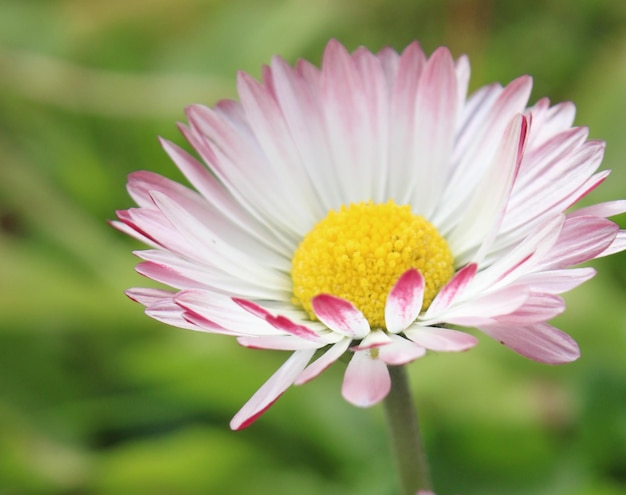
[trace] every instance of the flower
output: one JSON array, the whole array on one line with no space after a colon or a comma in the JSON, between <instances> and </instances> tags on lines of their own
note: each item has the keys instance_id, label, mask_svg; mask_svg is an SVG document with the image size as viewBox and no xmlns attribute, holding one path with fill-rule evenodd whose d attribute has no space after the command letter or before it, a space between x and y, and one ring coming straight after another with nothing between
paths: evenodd
<instances>
[{"instance_id":1,"label":"flower","mask_svg":"<svg viewBox=\"0 0 626 495\"><path fill-rule=\"evenodd\" d=\"M587 141L587 129L572 126L575 110L571 102L551 106L546 98L527 108L532 80L524 75L504 87L493 83L468 96L469 63L465 55L455 61L446 47L437 49L428 59L416 42L399 54L387 47L375 55L361 47L351 54L336 40L328 43L320 69L302 60L293 67L275 56L259 83L244 72L238 75L239 102L222 100L212 108L196 105L187 108L188 125L179 127L204 164L170 141L162 140L163 147L196 191L145 170L129 175L128 190L139 207L119 212L113 226L153 247L136 253L142 260L136 271L175 290L138 288L127 291L130 298L144 305L148 315L172 326L234 336L246 348L292 350L291 356L231 420L233 430L247 426L268 409L289 386L310 381L345 353L351 354L342 386L342 395L356 406L369 406L382 400L391 388L387 365L404 365L432 351L464 351L477 344L474 336L445 326L475 327L525 357L554 365L579 358L576 341L546 322L566 308L560 295L593 277L593 268L571 266L625 249L626 235L606 217L626 211L626 201L614 201L565 212L606 179L608 171L596 172L603 156L603 142Z\"/></svg>"}]
</instances>

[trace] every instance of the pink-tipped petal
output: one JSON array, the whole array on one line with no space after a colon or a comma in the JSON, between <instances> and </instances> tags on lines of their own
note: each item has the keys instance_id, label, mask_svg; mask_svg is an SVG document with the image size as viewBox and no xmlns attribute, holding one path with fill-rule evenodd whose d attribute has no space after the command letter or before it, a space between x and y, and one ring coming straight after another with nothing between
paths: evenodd
<instances>
[{"instance_id":1,"label":"pink-tipped petal","mask_svg":"<svg viewBox=\"0 0 626 495\"><path fill-rule=\"evenodd\" d=\"M369 351L357 351L350 361L346 370L342 386L342 395L349 402L358 407L369 407L379 402L387 396L391 386L391 381L387 366L384 361L373 357Z\"/></svg>"},{"instance_id":2,"label":"pink-tipped petal","mask_svg":"<svg viewBox=\"0 0 626 495\"><path fill-rule=\"evenodd\" d=\"M234 302L250 313L266 321L271 325L278 329L300 338L314 342L321 343L325 341L314 331L303 325L294 322L282 315L275 316L271 314L266 310L257 304L251 301L238 298L231 298Z\"/></svg>"},{"instance_id":3,"label":"pink-tipped petal","mask_svg":"<svg viewBox=\"0 0 626 495\"><path fill-rule=\"evenodd\" d=\"M378 348L379 358L389 365L395 365L397 366L409 363L425 355L427 349L415 343L400 336L391 334L390 337L392 342L387 345Z\"/></svg>"},{"instance_id":4,"label":"pink-tipped petal","mask_svg":"<svg viewBox=\"0 0 626 495\"><path fill-rule=\"evenodd\" d=\"M255 421L293 384L295 380L305 367L314 354L314 350L303 350L294 352L291 356L250 399L231 420L230 425L231 429L238 430L248 427Z\"/></svg>"},{"instance_id":5,"label":"pink-tipped petal","mask_svg":"<svg viewBox=\"0 0 626 495\"><path fill-rule=\"evenodd\" d=\"M463 352L475 346L478 342L475 337L467 333L438 327L413 327L404 332L409 339L420 346L430 350L441 352Z\"/></svg>"},{"instance_id":6,"label":"pink-tipped petal","mask_svg":"<svg viewBox=\"0 0 626 495\"><path fill-rule=\"evenodd\" d=\"M361 312L350 302L338 297L327 294L322 294L312 298L312 304L313 310L318 319L334 331L341 334L354 339L360 339L369 333L370 329L369 323Z\"/></svg>"},{"instance_id":7,"label":"pink-tipped petal","mask_svg":"<svg viewBox=\"0 0 626 495\"><path fill-rule=\"evenodd\" d=\"M388 296L385 307L385 322L388 331L392 333L399 333L410 325L418 316L422 306L424 291L424 278L418 270L410 269L401 276L391 290Z\"/></svg>"},{"instance_id":8,"label":"pink-tipped petal","mask_svg":"<svg viewBox=\"0 0 626 495\"><path fill-rule=\"evenodd\" d=\"M511 326L491 326L479 327L480 330L516 352L532 360L548 364L561 364L573 361L580 357L580 351L578 345L571 337L560 330L546 323L539 323L534 325L517 327Z\"/></svg>"}]
</instances>

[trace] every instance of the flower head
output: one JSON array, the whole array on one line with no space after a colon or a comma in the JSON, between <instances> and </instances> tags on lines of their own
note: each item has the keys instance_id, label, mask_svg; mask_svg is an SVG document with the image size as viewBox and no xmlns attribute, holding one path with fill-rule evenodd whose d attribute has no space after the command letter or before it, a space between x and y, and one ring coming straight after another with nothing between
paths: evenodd
<instances>
[{"instance_id":1,"label":"flower head","mask_svg":"<svg viewBox=\"0 0 626 495\"><path fill-rule=\"evenodd\" d=\"M477 343L472 335L445 327L449 324L474 327L528 358L551 364L573 361L580 353L574 340L546 322L566 307L560 295L594 276L594 269L571 266L626 248L624 233L606 217L626 211L625 200L565 212L604 180L609 172L597 172L603 155L603 142L587 141L587 129L572 126L575 107L568 102L552 106L546 98L527 108L532 79L522 76L505 87L493 83L468 96L469 64L465 56L455 61L445 47L426 57L416 42L399 54L388 48L374 55L362 47L350 55L338 41L328 43L321 70L302 60L293 67L277 56L263 72L262 83L241 72L238 79L239 101L221 101L212 108L196 105L187 108L188 125L180 128L201 161L167 140L161 143L196 191L145 170L129 176L128 190L139 207L120 212L114 226L153 247L136 254L144 260L137 267L138 272L175 289L130 289L127 295L144 305L149 316L174 326L234 336L246 348L292 350L291 356L234 417L230 427L245 428L272 405L289 386L313 379L346 352L351 354L342 387L343 397L361 407L382 401L391 387L387 365L404 365L432 351L465 351Z\"/></svg>"}]
</instances>

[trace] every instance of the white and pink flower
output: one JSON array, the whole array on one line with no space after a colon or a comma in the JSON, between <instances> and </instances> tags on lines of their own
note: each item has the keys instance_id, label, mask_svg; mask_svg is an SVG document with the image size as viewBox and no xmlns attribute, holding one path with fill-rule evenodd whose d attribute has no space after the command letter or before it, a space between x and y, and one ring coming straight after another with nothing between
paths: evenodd
<instances>
[{"instance_id":1,"label":"white and pink flower","mask_svg":"<svg viewBox=\"0 0 626 495\"><path fill-rule=\"evenodd\" d=\"M131 173L127 189L139 207L119 212L114 226L153 248L135 253L143 260L136 268L140 274L173 287L173 291L145 288L128 290L128 296L144 305L149 316L173 326L234 336L246 348L291 350L291 356L232 419L232 429L245 428L268 409L289 386L310 381L345 353L352 353L342 387L343 397L359 406L369 406L383 399L391 387L387 365L404 365L422 356L427 351L465 351L477 343L473 335L443 327L449 324L477 328L523 356L553 365L578 359L580 349L572 338L546 322L566 309L561 294L593 277L594 268L571 266L626 249L626 236L608 217L626 211L626 201L616 201L565 212L606 179L608 171L598 172L605 144L587 140L587 129L572 126L575 110L571 102L552 105L544 98L528 108L532 79L522 76L504 87L493 83L468 96L469 62L465 56L455 61L445 47L426 57L416 42L399 54L387 48L374 55L362 47L351 54L337 41L329 42L320 69L302 60L293 68L278 56L264 69L262 83L241 72L238 79L239 101L221 101L212 108L196 105L187 108L188 125L179 127L202 161L165 139L162 146L196 190L146 171ZM445 240L453 257L453 275L437 285L431 303L423 303L430 278L414 265L406 266L384 294L384 325L376 324L349 297L327 291L312 296L308 312L294 297L291 260L305 237L330 211L367 201L379 206L391 200L427 220Z\"/></svg>"}]
</instances>

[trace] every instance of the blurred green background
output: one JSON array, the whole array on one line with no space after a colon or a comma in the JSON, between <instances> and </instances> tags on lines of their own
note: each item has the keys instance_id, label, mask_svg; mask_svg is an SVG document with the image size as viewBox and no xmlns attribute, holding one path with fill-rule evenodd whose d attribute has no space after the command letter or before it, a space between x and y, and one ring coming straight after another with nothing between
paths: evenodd
<instances>
[{"instance_id":1,"label":"blurred green background","mask_svg":"<svg viewBox=\"0 0 626 495\"><path fill-rule=\"evenodd\" d=\"M352 49L363 44L376 51L387 44L399 49L418 38L428 53L445 43L456 56L467 52L473 65L472 88L529 73L536 77L532 101L544 95L555 101L571 99L578 105L577 124L590 126L592 137L608 141L605 166L615 171L590 201L626 198L626 3L622 0L534 0L511 2L488 0L320 0L109 0L0 0L0 494L328 494L393 495L396 487L381 407L360 411L340 398L341 365L336 365L313 383L289 390L267 414L248 430L234 433L227 428L229 419L285 358L284 354L240 349L232 339L173 329L152 321L121 293L127 287L150 284L134 273L136 243L108 227L105 220L132 204L124 189L127 173L146 168L174 178L181 178L156 141L157 134L182 143L175 126L187 104L235 96L235 73L239 68L256 75L275 53L292 62L302 55L318 64L326 41L334 36ZM412 381L439 495L616 495L626 493L626 257L622 255L593 263L601 271L595 279L568 295L568 311L556 323L579 341L583 357L576 363L555 368L525 360L484 337L477 349L462 355L431 355L411 365Z\"/></svg>"}]
</instances>

